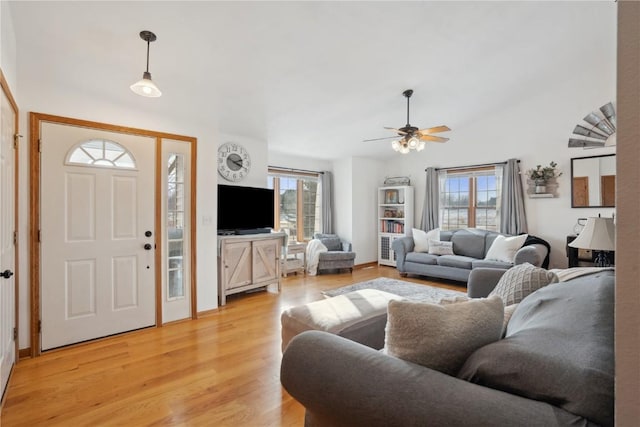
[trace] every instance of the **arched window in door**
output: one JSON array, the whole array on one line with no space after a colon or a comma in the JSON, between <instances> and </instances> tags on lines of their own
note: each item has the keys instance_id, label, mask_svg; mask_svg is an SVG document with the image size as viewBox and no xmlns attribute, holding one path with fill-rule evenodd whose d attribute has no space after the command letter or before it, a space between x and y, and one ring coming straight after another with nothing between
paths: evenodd
<instances>
[{"instance_id":1,"label":"arched window in door","mask_svg":"<svg viewBox=\"0 0 640 427\"><path fill-rule=\"evenodd\" d=\"M136 169L136 164L133 155L121 145L113 141L100 139L92 139L76 145L68 152L65 163L68 165L78 165L116 168L131 169Z\"/></svg>"}]
</instances>

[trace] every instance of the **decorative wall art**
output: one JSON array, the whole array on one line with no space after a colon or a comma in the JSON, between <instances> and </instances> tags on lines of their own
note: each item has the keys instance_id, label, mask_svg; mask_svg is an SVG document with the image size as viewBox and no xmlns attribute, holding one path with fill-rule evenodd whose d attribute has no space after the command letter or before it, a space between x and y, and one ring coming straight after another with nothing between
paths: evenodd
<instances>
[{"instance_id":1,"label":"decorative wall art","mask_svg":"<svg viewBox=\"0 0 640 427\"><path fill-rule=\"evenodd\" d=\"M590 113L583 119L589 126L584 126L580 124L576 125L572 133L581 138L569 138L568 147L577 147L590 148L610 146L616 146L616 140L615 136L616 130L616 113L612 101L600 107L600 109Z\"/></svg>"}]
</instances>

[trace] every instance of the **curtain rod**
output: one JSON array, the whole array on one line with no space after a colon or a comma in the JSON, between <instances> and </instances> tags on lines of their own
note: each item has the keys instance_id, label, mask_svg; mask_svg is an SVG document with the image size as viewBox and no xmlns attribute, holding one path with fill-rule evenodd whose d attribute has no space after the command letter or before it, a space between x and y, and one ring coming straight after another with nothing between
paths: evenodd
<instances>
[{"instance_id":1,"label":"curtain rod","mask_svg":"<svg viewBox=\"0 0 640 427\"><path fill-rule=\"evenodd\" d=\"M501 162L489 163L472 165L464 166L450 167L442 168L438 168L434 169L437 171L442 170L449 170L466 169L483 167L490 166L502 165L507 164L506 160L505 162ZM520 160L518 158L517 163L520 163ZM426 168L425 171L427 170Z\"/></svg>"},{"instance_id":2,"label":"curtain rod","mask_svg":"<svg viewBox=\"0 0 640 427\"><path fill-rule=\"evenodd\" d=\"M324 172L320 171L309 170L301 169L288 168L276 166L268 166L268 169L274 169L279 171L298 172L304 173L305 172L307 173L324 174Z\"/></svg>"}]
</instances>

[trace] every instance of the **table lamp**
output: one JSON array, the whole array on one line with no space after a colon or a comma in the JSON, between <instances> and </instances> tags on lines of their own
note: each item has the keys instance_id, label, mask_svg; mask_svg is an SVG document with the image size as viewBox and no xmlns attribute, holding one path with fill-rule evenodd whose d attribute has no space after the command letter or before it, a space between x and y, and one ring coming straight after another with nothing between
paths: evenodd
<instances>
[{"instance_id":1,"label":"table lamp","mask_svg":"<svg viewBox=\"0 0 640 427\"><path fill-rule=\"evenodd\" d=\"M594 217L589 217L584 228L577 238L568 244L571 247L583 249L588 249L596 251L596 256L594 263L596 267L606 267L611 265L607 251L611 251L615 250L615 226L612 218Z\"/></svg>"}]
</instances>

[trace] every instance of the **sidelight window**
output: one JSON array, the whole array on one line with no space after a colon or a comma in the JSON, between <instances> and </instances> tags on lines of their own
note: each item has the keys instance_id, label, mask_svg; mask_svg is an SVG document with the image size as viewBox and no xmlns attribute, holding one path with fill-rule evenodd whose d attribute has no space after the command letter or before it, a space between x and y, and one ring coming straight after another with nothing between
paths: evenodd
<instances>
[{"instance_id":1,"label":"sidelight window","mask_svg":"<svg viewBox=\"0 0 640 427\"><path fill-rule=\"evenodd\" d=\"M185 184L184 180L185 172L185 162L184 155L180 154L170 153L168 159L167 180L167 230L168 252L167 275L167 295L169 300L185 297L185 283L184 264L185 240L184 236L185 226Z\"/></svg>"}]
</instances>

